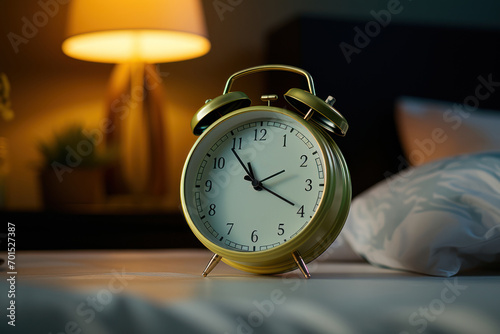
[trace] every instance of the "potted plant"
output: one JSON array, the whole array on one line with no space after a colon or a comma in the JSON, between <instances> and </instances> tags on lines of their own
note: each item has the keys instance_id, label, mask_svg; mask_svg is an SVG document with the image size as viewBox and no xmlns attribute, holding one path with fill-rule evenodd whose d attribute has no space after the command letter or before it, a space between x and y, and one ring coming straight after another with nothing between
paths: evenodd
<instances>
[{"instance_id":1,"label":"potted plant","mask_svg":"<svg viewBox=\"0 0 500 334\"><path fill-rule=\"evenodd\" d=\"M51 210L70 209L81 204L98 204L104 202L104 184L103 180L105 167L112 161L114 155L111 150L103 151L99 145L103 138L103 134L96 131L90 131L78 124L74 124L55 134L52 140L40 142L38 148L44 158L40 170L40 181L43 204L45 208Z\"/></svg>"}]
</instances>

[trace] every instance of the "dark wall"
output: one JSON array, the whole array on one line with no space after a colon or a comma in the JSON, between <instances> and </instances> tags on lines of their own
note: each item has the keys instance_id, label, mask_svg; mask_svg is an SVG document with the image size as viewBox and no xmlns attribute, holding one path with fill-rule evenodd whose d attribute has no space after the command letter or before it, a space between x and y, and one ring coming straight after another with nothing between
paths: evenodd
<instances>
[{"instance_id":1,"label":"dark wall","mask_svg":"<svg viewBox=\"0 0 500 334\"><path fill-rule=\"evenodd\" d=\"M348 120L350 128L346 138L334 137L346 158L352 177L354 195L368 188L389 173L396 173L402 166L403 153L399 144L393 116L395 99L403 95L431 98L461 103L468 97L475 94L479 76L486 78L491 74L493 81L500 81L500 32L480 29L408 25L392 23L384 27L375 21L362 22L302 17L293 20L272 32L269 37L268 58L269 63L281 63L302 67L314 77L317 95L323 99L332 94L337 100L336 107ZM283 76L269 75L269 90L282 92L290 87L306 87L300 79L290 77L283 81ZM479 108L500 109L500 94L492 94L488 99L481 101ZM373 29L368 32L372 37L366 34L366 28Z\"/></svg>"}]
</instances>

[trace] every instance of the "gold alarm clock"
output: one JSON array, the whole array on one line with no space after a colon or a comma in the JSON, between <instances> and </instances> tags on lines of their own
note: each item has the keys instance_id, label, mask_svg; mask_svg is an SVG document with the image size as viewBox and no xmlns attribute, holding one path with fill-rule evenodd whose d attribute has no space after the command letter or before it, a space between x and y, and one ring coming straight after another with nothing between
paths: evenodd
<instances>
[{"instance_id":1,"label":"gold alarm clock","mask_svg":"<svg viewBox=\"0 0 500 334\"><path fill-rule=\"evenodd\" d=\"M203 273L206 277L220 260L235 268L252 273L265 274L283 273L299 268L306 278L311 277L306 264L315 259L329 247L339 234L347 217L351 201L351 184L350 175L343 155L328 132L342 136L347 132L348 124L344 117L332 106L335 100L331 97L324 101L316 96L312 76L301 68L283 65L263 65L242 70L229 77L222 95L206 102L193 118L191 124L193 133L200 136L189 153L183 169L180 190L183 211L188 224L195 235L214 254ZM308 90L293 87L283 96L295 111L271 106L270 101L277 99L277 95L264 95L261 100L268 102L264 105L251 106L251 101L243 92L231 91L232 84L237 78L258 72L276 70L293 72L307 78Z\"/></svg>"}]
</instances>

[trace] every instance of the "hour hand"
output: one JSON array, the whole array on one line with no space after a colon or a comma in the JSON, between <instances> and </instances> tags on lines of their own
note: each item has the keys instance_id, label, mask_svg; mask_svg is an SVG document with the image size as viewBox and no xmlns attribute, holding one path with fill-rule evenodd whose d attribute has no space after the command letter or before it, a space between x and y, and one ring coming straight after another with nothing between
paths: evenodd
<instances>
[{"instance_id":1,"label":"hour hand","mask_svg":"<svg viewBox=\"0 0 500 334\"><path fill-rule=\"evenodd\" d=\"M282 170L265 178L259 181L262 182L263 182L272 178L285 172L285 170Z\"/></svg>"},{"instance_id":2,"label":"hour hand","mask_svg":"<svg viewBox=\"0 0 500 334\"><path fill-rule=\"evenodd\" d=\"M251 166L250 161L248 164L249 175L245 175L244 179L248 181L253 181L257 180ZM285 172L285 170L282 170L269 176L257 182L261 185L264 182Z\"/></svg>"},{"instance_id":3,"label":"hour hand","mask_svg":"<svg viewBox=\"0 0 500 334\"><path fill-rule=\"evenodd\" d=\"M251 179L255 179L255 175L254 173L250 162L248 162L248 165L249 175Z\"/></svg>"},{"instance_id":4,"label":"hour hand","mask_svg":"<svg viewBox=\"0 0 500 334\"><path fill-rule=\"evenodd\" d=\"M243 162L239 156L234 148L231 149L231 150L237 159L238 161L245 171L248 177L252 180L254 179L252 175ZM245 177L246 179L246 176Z\"/></svg>"},{"instance_id":5,"label":"hour hand","mask_svg":"<svg viewBox=\"0 0 500 334\"><path fill-rule=\"evenodd\" d=\"M262 189L262 185L260 181L256 179L255 175L254 173L250 162L248 162L248 171L249 171L248 175L245 175L244 179L251 182L254 189L258 191L261 191Z\"/></svg>"}]
</instances>

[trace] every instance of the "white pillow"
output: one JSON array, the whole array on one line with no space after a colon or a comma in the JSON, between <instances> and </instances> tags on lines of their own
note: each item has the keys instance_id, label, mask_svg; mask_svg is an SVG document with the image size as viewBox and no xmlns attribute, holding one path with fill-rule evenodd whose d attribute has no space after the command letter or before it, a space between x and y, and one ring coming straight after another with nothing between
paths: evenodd
<instances>
[{"instance_id":1,"label":"white pillow","mask_svg":"<svg viewBox=\"0 0 500 334\"><path fill-rule=\"evenodd\" d=\"M492 150L500 150L500 112L496 111L476 109L466 104L455 104L448 102L405 96L398 99L395 106L395 119L400 140L407 161L412 165L420 165L437 159L469 153Z\"/></svg>"},{"instance_id":2,"label":"white pillow","mask_svg":"<svg viewBox=\"0 0 500 334\"><path fill-rule=\"evenodd\" d=\"M465 155L439 160L417 167L411 167L376 185L353 199L351 210L342 233L354 251L373 264L393 268L411 271L425 274L449 277L462 271L490 263L500 263L500 152Z\"/></svg>"}]
</instances>

